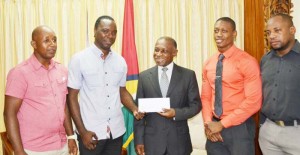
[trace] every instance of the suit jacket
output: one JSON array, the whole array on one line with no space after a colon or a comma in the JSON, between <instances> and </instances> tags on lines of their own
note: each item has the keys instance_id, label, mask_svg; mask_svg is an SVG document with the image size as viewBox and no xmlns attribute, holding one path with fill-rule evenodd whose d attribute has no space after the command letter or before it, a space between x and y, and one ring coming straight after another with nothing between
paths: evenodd
<instances>
[{"instance_id":1,"label":"suit jacket","mask_svg":"<svg viewBox=\"0 0 300 155\"><path fill-rule=\"evenodd\" d=\"M170 99L170 106L175 109L175 120L163 117L156 113L147 113L145 117L141 120L134 122L134 139L135 145L144 144L145 148L145 155L162 155L167 149L170 155L189 155L192 151L192 147L187 120L199 113L202 108L196 76L194 71L184 68L174 64L172 75L167 94ZM157 98L162 97L161 91L159 86L158 71L158 67L156 66L139 74L138 86L136 99L137 103L139 98Z\"/></svg>"}]
</instances>

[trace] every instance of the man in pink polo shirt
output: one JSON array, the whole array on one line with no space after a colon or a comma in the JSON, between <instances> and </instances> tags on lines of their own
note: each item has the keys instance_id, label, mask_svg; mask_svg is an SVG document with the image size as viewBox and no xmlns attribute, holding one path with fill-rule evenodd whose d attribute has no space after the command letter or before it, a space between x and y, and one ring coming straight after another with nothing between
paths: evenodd
<instances>
[{"instance_id":1,"label":"man in pink polo shirt","mask_svg":"<svg viewBox=\"0 0 300 155\"><path fill-rule=\"evenodd\" d=\"M8 135L16 155L59 155L77 154L77 146L75 140L72 136L73 132L72 124L66 103L67 87L67 69L62 65L52 59L55 55L57 48L57 38L53 30L46 26L38 26L32 33L32 39L31 44L34 49L34 51L30 58L18 65L10 71L7 77L5 100L4 117Z\"/></svg>"}]
</instances>

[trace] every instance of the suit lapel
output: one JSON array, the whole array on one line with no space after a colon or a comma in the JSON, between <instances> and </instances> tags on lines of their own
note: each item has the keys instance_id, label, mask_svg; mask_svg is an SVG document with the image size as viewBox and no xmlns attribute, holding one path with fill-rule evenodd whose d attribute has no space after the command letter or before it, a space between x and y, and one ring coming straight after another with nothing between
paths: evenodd
<instances>
[{"instance_id":1,"label":"suit lapel","mask_svg":"<svg viewBox=\"0 0 300 155\"><path fill-rule=\"evenodd\" d=\"M157 93L158 94L161 96L162 96L159 84L158 77L158 67L156 66L154 67L150 70L148 78L149 78L149 82L150 80L153 87Z\"/></svg>"},{"instance_id":2,"label":"suit lapel","mask_svg":"<svg viewBox=\"0 0 300 155\"><path fill-rule=\"evenodd\" d=\"M180 80L184 80L182 79L182 75L179 70L179 67L174 63L172 74L172 75L169 86L167 94L167 96L170 96L171 92L173 91L180 81Z\"/></svg>"}]
</instances>

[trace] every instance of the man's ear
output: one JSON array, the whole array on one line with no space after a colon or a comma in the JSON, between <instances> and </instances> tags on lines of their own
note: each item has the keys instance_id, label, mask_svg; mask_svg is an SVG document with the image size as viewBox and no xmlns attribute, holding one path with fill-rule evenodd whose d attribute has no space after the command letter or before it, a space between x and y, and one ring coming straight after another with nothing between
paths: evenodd
<instances>
[{"instance_id":1,"label":"man's ear","mask_svg":"<svg viewBox=\"0 0 300 155\"><path fill-rule=\"evenodd\" d=\"M290 29L290 33L294 35L296 32L296 28L293 26L291 26Z\"/></svg>"},{"instance_id":2,"label":"man's ear","mask_svg":"<svg viewBox=\"0 0 300 155\"><path fill-rule=\"evenodd\" d=\"M96 37L97 29L94 29L94 37Z\"/></svg>"},{"instance_id":3,"label":"man's ear","mask_svg":"<svg viewBox=\"0 0 300 155\"><path fill-rule=\"evenodd\" d=\"M234 40L236 40L237 35L237 31L236 30L233 32Z\"/></svg>"},{"instance_id":4,"label":"man's ear","mask_svg":"<svg viewBox=\"0 0 300 155\"><path fill-rule=\"evenodd\" d=\"M36 42L32 40L31 42L31 46L35 49L36 49Z\"/></svg>"},{"instance_id":5,"label":"man's ear","mask_svg":"<svg viewBox=\"0 0 300 155\"><path fill-rule=\"evenodd\" d=\"M173 53L173 55L172 53L173 57L176 57L178 52L177 48Z\"/></svg>"}]
</instances>

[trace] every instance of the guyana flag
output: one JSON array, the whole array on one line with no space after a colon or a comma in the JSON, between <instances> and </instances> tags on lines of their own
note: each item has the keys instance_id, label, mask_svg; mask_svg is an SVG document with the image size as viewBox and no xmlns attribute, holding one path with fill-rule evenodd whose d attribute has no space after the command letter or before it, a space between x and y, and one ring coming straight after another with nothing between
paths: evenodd
<instances>
[{"instance_id":1,"label":"guyana flag","mask_svg":"<svg viewBox=\"0 0 300 155\"><path fill-rule=\"evenodd\" d=\"M137 84L139 71L137 55L135 43L134 24L133 0L125 0L124 16L123 29L122 52L122 55L126 61L128 68L126 87L129 92L133 95L135 95L137 90ZM133 136L133 126L134 118L131 112L125 107L123 107L122 110L123 111L126 128L126 132L124 136L123 137L123 149L127 149L127 155L136 155L134 147Z\"/></svg>"}]
</instances>

